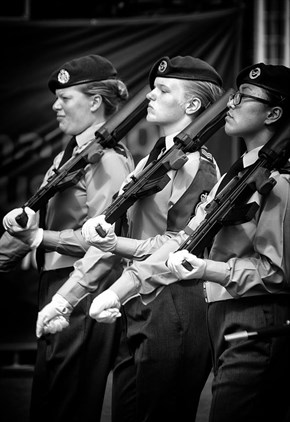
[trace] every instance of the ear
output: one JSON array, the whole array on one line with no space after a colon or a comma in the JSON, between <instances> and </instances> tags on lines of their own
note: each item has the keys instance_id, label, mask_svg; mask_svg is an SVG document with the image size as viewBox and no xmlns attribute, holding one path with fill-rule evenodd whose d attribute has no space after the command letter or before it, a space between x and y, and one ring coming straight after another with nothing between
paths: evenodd
<instances>
[{"instance_id":1,"label":"ear","mask_svg":"<svg viewBox=\"0 0 290 422\"><path fill-rule=\"evenodd\" d=\"M266 124L270 124L274 123L279 120L282 116L283 112L283 109L282 108L278 106L275 106L270 109L271 110L267 113L267 117L265 121Z\"/></svg>"},{"instance_id":2,"label":"ear","mask_svg":"<svg viewBox=\"0 0 290 422\"><path fill-rule=\"evenodd\" d=\"M98 94L97 94L93 96L92 95L91 102L91 111L95 111L99 109L102 103L102 96Z\"/></svg>"},{"instance_id":3,"label":"ear","mask_svg":"<svg viewBox=\"0 0 290 422\"><path fill-rule=\"evenodd\" d=\"M186 114L192 114L197 112L201 107L201 102L199 98L194 98L185 104L185 110Z\"/></svg>"}]
</instances>

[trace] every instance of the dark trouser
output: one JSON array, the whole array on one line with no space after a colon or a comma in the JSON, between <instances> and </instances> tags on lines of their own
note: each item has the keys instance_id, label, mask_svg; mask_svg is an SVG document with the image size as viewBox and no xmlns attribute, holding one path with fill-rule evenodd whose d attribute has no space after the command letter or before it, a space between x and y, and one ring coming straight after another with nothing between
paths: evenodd
<instances>
[{"instance_id":1,"label":"dark trouser","mask_svg":"<svg viewBox=\"0 0 290 422\"><path fill-rule=\"evenodd\" d=\"M120 331L120 322L113 325L99 324L89 316L88 312L92 301L95 296L91 295L81 301L75 308L71 315L69 327L59 333L42 337L38 342L37 360L34 373L31 402L31 422L95 422L100 421L104 396L108 374L112 368L118 347ZM39 305L40 309L49 302L54 294L67 279L73 268L66 268L53 271L43 272L41 276ZM108 280L96 293L99 293L109 286L112 282ZM112 269L111 275L114 281L117 276ZM119 274L119 269L115 272Z\"/></svg>"},{"instance_id":2,"label":"dark trouser","mask_svg":"<svg viewBox=\"0 0 290 422\"><path fill-rule=\"evenodd\" d=\"M211 370L211 361L209 345L206 327L206 304L203 296L201 284L197 284L193 281L183 281L164 288L155 300L145 306L138 297L132 300L124 306L123 325L127 334L128 343L123 336L118 361L113 374L113 406L112 413L114 422L147 422L194 421L199 401L200 394Z\"/></svg>"},{"instance_id":3,"label":"dark trouser","mask_svg":"<svg viewBox=\"0 0 290 422\"><path fill-rule=\"evenodd\" d=\"M209 304L208 311L208 319L209 331L213 349L214 365L213 397L210 416L210 422L286 422L285 416L289 402L290 368L290 335L260 339L242 340L237 340L233 342L225 342L223 335L238 331L255 331L260 328L283 323L290 318L290 297L284 296L267 296L229 300Z\"/></svg>"}]
</instances>

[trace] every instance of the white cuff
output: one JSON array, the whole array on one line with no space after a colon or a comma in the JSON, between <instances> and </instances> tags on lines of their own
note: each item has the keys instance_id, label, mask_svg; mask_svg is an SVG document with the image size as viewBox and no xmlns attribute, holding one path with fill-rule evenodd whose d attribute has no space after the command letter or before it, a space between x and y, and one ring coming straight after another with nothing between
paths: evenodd
<instances>
[{"instance_id":1,"label":"white cuff","mask_svg":"<svg viewBox=\"0 0 290 422\"><path fill-rule=\"evenodd\" d=\"M30 245L31 249L36 249L41 243L43 239L43 230L42 228L38 228L38 230L37 230L34 238L31 244Z\"/></svg>"},{"instance_id":2,"label":"white cuff","mask_svg":"<svg viewBox=\"0 0 290 422\"><path fill-rule=\"evenodd\" d=\"M52 302L58 307L60 307L59 310L60 310L62 314L66 314L67 312L71 313L73 309L73 308L69 302L62 296L60 294L56 293L52 298Z\"/></svg>"},{"instance_id":3,"label":"white cuff","mask_svg":"<svg viewBox=\"0 0 290 422\"><path fill-rule=\"evenodd\" d=\"M228 263L227 262L215 261L207 259L203 260L206 262L206 266L203 277L202 278L209 281L216 282L222 285L225 285L230 275L230 267Z\"/></svg>"}]
</instances>

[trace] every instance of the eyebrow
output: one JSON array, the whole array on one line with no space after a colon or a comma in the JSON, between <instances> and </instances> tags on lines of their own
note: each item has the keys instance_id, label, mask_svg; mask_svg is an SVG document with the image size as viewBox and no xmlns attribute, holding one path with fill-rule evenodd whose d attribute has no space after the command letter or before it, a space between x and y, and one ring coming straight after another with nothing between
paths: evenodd
<instances>
[{"instance_id":1,"label":"eyebrow","mask_svg":"<svg viewBox=\"0 0 290 422\"><path fill-rule=\"evenodd\" d=\"M162 87L169 88L169 87L166 83L160 82L158 83L157 83L153 86L158 87Z\"/></svg>"},{"instance_id":2,"label":"eyebrow","mask_svg":"<svg viewBox=\"0 0 290 422\"><path fill-rule=\"evenodd\" d=\"M253 92L254 85L253 87L251 86L246 86L242 87L241 89L241 87L237 90L240 91L242 93L248 93L246 92L250 93L254 93Z\"/></svg>"}]
</instances>

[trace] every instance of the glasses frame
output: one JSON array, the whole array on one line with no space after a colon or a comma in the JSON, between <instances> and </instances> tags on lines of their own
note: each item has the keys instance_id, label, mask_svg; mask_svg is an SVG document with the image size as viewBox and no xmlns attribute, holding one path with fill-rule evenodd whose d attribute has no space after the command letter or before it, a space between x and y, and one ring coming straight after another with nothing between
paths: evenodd
<instances>
[{"instance_id":1,"label":"glasses frame","mask_svg":"<svg viewBox=\"0 0 290 422\"><path fill-rule=\"evenodd\" d=\"M232 101L233 101L234 106L241 104L242 99L245 98L249 98L256 101L266 104L270 105L272 103L268 100L257 97L251 95L245 94L239 91L234 92L236 93L230 95L229 100Z\"/></svg>"}]
</instances>

